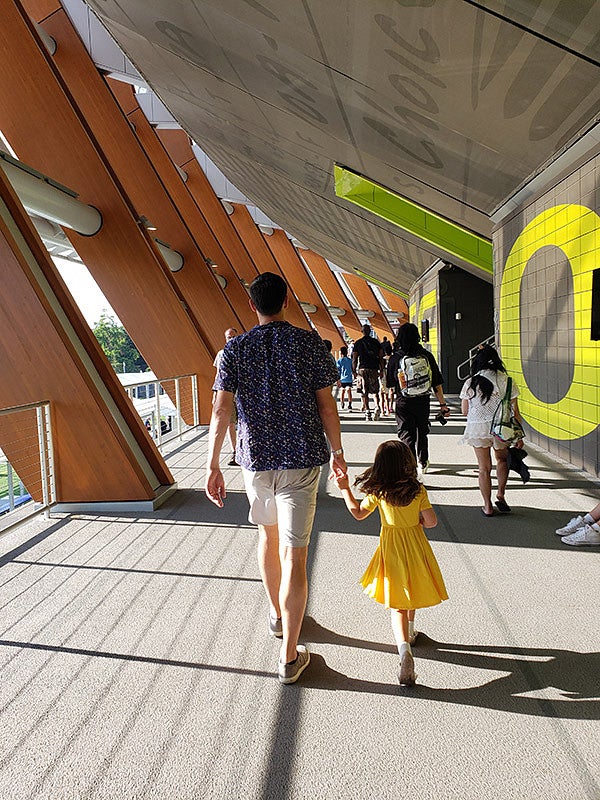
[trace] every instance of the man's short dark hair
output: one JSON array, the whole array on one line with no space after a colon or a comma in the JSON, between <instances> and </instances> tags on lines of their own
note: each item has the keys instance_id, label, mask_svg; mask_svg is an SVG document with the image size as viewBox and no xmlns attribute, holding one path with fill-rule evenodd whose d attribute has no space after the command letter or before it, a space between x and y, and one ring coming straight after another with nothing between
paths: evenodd
<instances>
[{"instance_id":1,"label":"man's short dark hair","mask_svg":"<svg viewBox=\"0 0 600 800\"><path fill-rule=\"evenodd\" d=\"M342 356L347 356L348 352L348 348L346 346L342 346L340 349L340 352Z\"/></svg>"},{"instance_id":2,"label":"man's short dark hair","mask_svg":"<svg viewBox=\"0 0 600 800\"><path fill-rule=\"evenodd\" d=\"M249 291L252 301L258 312L266 316L272 316L279 313L282 308L287 295L287 285L283 278L275 273L266 272L257 276L250 285Z\"/></svg>"},{"instance_id":3,"label":"man's short dark hair","mask_svg":"<svg viewBox=\"0 0 600 800\"><path fill-rule=\"evenodd\" d=\"M362 327L362 331L365 337L366 336L370 336L371 334L371 326L365 323Z\"/></svg>"}]
</instances>

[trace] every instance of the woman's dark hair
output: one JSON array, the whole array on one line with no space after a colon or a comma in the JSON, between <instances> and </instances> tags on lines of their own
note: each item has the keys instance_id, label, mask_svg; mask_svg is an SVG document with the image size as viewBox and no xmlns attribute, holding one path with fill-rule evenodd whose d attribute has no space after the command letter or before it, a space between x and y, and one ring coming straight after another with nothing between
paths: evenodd
<instances>
[{"instance_id":1,"label":"woman's dark hair","mask_svg":"<svg viewBox=\"0 0 600 800\"><path fill-rule=\"evenodd\" d=\"M411 323L404 323L399 329L394 344L394 350L401 352L406 355L414 355L422 350L420 343L421 339L417 326Z\"/></svg>"},{"instance_id":2,"label":"woman's dark hair","mask_svg":"<svg viewBox=\"0 0 600 800\"><path fill-rule=\"evenodd\" d=\"M493 385L486 377L476 374L485 369L497 372L501 372L506 373L506 369L495 348L489 345L486 345L477 351L471 363L471 381L470 385L471 397L474 397L479 390L482 400L482 404L486 404L489 400L493 391Z\"/></svg>"},{"instance_id":3,"label":"woman's dark hair","mask_svg":"<svg viewBox=\"0 0 600 800\"><path fill-rule=\"evenodd\" d=\"M367 494L371 494L395 506L408 506L421 490L421 485L417 478L417 469L415 457L410 449L405 443L395 440L391 440L381 443L377 449L373 465L355 479L354 484Z\"/></svg>"}]
</instances>

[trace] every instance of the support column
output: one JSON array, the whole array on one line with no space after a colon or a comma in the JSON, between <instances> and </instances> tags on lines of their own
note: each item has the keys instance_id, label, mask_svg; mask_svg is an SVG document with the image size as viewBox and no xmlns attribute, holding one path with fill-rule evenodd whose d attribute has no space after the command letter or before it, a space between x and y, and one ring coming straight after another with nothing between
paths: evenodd
<instances>
[{"instance_id":1,"label":"support column","mask_svg":"<svg viewBox=\"0 0 600 800\"><path fill-rule=\"evenodd\" d=\"M298 299L315 307L315 312L310 315L311 320L321 336L332 341L335 349L345 344L337 326L328 311L323 301L293 246L284 231L280 229L274 229L272 235L265 235L265 240L282 269L285 277Z\"/></svg>"},{"instance_id":2,"label":"support column","mask_svg":"<svg viewBox=\"0 0 600 800\"><path fill-rule=\"evenodd\" d=\"M362 309L369 310L374 312L374 316L369 318L368 322L381 340L384 336L393 337L393 331L373 291L365 280L349 273L343 273L343 278L347 283L354 296Z\"/></svg>"},{"instance_id":3,"label":"support column","mask_svg":"<svg viewBox=\"0 0 600 800\"><path fill-rule=\"evenodd\" d=\"M233 204L234 211L230 218L238 233L252 257L260 272L273 272L282 276L288 282L290 293L286 318L295 326L308 329L310 325L286 276L276 257L267 244L265 238L261 233L251 216L247 208L242 204Z\"/></svg>"},{"instance_id":4,"label":"support column","mask_svg":"<svg viewBox=\"0 0 600 800\"><path fill-rule=\"evenodd\" d=\"M136 210L124 194L113 172L105 162L86 124L80 119L66 88L27 15L15 0L5 0L0 29L0 104L3 108L2 129L22 160L63 184L78 190L82 201L96 207L102 213L103 225L98 235L87 237L68 231L68 236L148 363L159 377L197 373L202 391L200 401L201 421L207 421L210 414L210 390L214 373L211 353L202 340L194 322L187 313L154 243L137 222L144 209Z\"/></svg>"},{"instance_id":5,"label":"support column","mask_svg":"<svg viewBox=\"0 0 600 800\"><path fill-rule=\"evenodd\" d=\"M106 116L111 112L124 130L120 136L108 135L108 130L103 126L103 136L98 135L110 163L118 172L123 185L138 208L143 203L151 210L153 223L157 225L157 235L167 240L185 256L186 264L174 277L189 308L199 320L204 338L219 349L223 346L223 331L232 326L241 329L252 327L256 319L248 304L248 296L236 271L191 195L168 154L137 102L131 85L108 79L109 92L90 58L89 63L100 83L94 101L82 109L86 117L98 118L101 95L106 91ZM225 279L226 287L218 286L216 274ZM79 77L87 86L92 75ZM56 26L48 23L47 30L52 33ZM216 265L214 272L206 260ZM55 22L55 14L49 22Z\"/></svg>"},{"instance_id":6,"label":"support column","mask_svg":"<svg viewBox=\"0 0 600 800\"><path fill-rule=\"evenodd\" d=\"M399 314L403 314L403 317L399 318L400 325L408 321L409 313L408 304L406 300L400 296L386 289L380 288L381 291L384 298L391 310Z\"/></svg>"},{"instance_id":7,"label":"support column","mask_svg":"<svg viewBox=\"0 0 600 800\"><path fill-rule=\"evenodd\" d=\"M361 324L345 294L326 261L323 257L311 250L299 250L299 256L303 258L324 294L328 298L330 305L340 307L346 312L339 320L349 337L355 339L362 337Z\"/></svg>"},{"instance_id":8,"label":"support column","mask_svg":"<svg viewBox=\"0 0 600 800\"><path fill-rule=\"evenodd\" d=\"M249 284L261 270L253 260L220 200L215 193L207 177L193 152L189 136L183 130L166 129L154 131L156 135L174 163L186 172L187 176L185 186L205 219L236 272L240 280ZM181 210L185 218L185 209Z\"/></svg>"},{"instance_id":9,"label":"support column","mask_svg":"<svg viewBox=\"0 0 600 800\"><path fill-rule=\"evenodd\" d=\"M0 361L2 368L0 387L0 408L50 401L57 500L67 503L119 502L142 501L152 507L158 487L173 484L173 478L135 411L94 336L71 297L32 224L4 175L0 171L0 282L3 288L0 309ZM31 463L31 453L37 453L37 431L34 426L23 426L21 416L0 416L0 446L34 498L39 500L39 471Z\"/></svg>"}]
</instances>

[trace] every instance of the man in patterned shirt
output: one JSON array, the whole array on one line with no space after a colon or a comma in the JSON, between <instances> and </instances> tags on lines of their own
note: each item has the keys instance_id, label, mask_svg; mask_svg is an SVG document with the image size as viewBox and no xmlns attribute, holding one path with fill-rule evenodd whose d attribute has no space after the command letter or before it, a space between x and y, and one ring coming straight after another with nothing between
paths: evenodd
<instances>
[{"instance_id":1,"label":"man in patterned shirt","mask_svg":"<svg viewBox=\"0 0 600 800\"><path fill-rule=\"evenodd\" d=\"M332 475L344 475L347 470L342 448L339 417L331 389L338 379L337 370L317 332L297 328L284 320L287 303L287 285L280 276L267 272L258 276L250 286L250 304L258 318L258 325L227 343L213 388L216 393L210 426L205 491L210 500L221 508L226 495L224 479L219 466L219 457L235 398L238 414L237 462L241 465L250 506L249 518L259 529L258 558L261 575L270 606L269 629L271 635L283 638L277 675L282 683L294 683L309 664L310 654L298 641L308 594L306 567L307 551L315 513L320 467L330 460Z\"/></svg>"}]
</instances>

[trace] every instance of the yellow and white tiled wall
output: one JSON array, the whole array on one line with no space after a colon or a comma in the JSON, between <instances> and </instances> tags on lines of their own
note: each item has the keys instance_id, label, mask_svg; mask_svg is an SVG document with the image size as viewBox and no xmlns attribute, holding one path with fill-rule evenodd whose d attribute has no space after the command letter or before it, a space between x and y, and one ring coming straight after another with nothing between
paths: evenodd
<instances>
[{"instance_id":1,"label":"yellow and white tiled wall","mask_svg":"<svg viewBox=\"0 0 600 800\"><path fill-rule=\"evenodd\" d=\"M411 295L409 309L409 320L418 327L421 333L421 324L423 320L427 320L429 324L429 340L423 345L430 351L439 362L437 318L438 317L437 304L437 274L431 280L419 285Z\"/></svg>"},{"instance_id":2,"label":"yellow and white tiled wall","mask_svg":"<svg viewBox=\"0 0 600 800\"><path fill-rule=\"evenodd\" d=\"M600 341L591 338L600 334L592 331L592 289L594 270L600 270L600 158L599 154L541 196L507 218L494 234L494 286L501 354L509 372L518 384L520 392L519 405L528 424L528 437L548 451L596 475L600 474L598 450L600 418ZM600 296L600 271L596 278L597 290ZM600 311L595 307L595 320ZM600 304L599 295L593 305Z\"/></svg>"}]
</instances>

